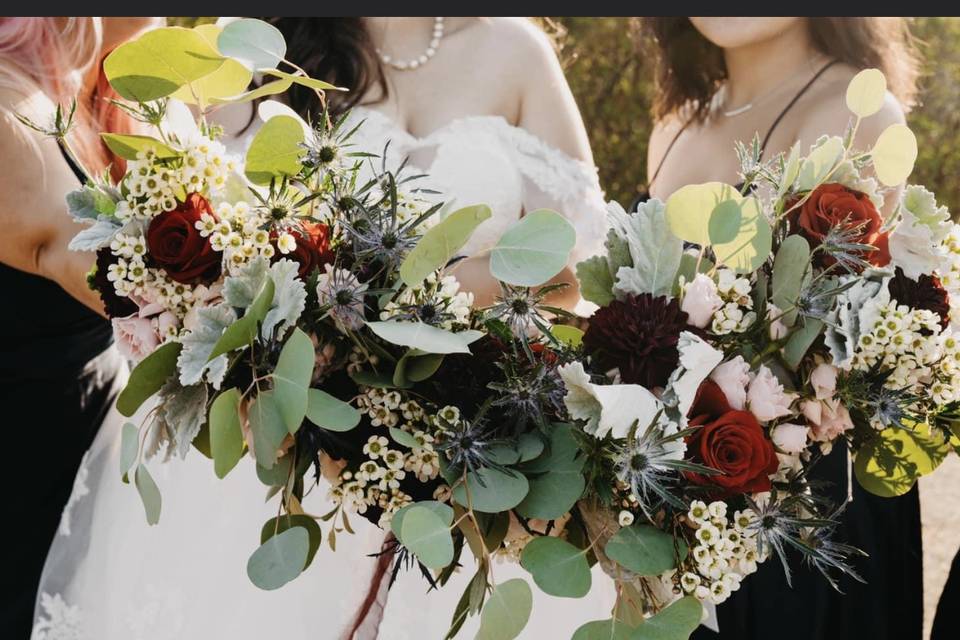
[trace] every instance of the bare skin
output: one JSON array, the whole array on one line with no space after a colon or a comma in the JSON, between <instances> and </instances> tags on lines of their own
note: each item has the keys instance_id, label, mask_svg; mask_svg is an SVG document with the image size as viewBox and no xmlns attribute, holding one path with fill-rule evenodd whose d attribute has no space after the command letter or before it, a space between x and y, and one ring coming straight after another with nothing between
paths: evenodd
<instances>
[{"instance_id":1,"label":"bare skin","mask_svg":"<svg viewBox=\"0 0 960 640\"><path fill-rule=\"evenodd\" d=\"M398 71L389 67L385 69L389 90L387 100L379 101L380 95L367 95L364 100L369 108L382 112L415 136L422 137L460 118L481 115L498 115L577 159L592 163L592 155L582 119L555 54L546 36L527 20L516 18L448 17L445 23L445 35L435 57L427 64L413 71ZM432 31L433 18L367 18L367 27L376 45L396 59L410 59L422 53ZM488 258L479 256L458 263L455 273L464 288L474 292L478 305L489 305L500 290L489 274ZM572 307L579 298L573 273L568 268L555 279L572 285L550 299L557 306Z\"/></svg>"},{"instance_id":2,"label":"bare skin","mask_svg":"<svg viewBox=\"0 0 960 640\"><path fill-rule=\"evenodd\" d=\"M74 222L67 215L64 200L66 193L77 188L77 179L61 156L56 142L26 128L16 120L12 114L19 113L38 123L48 122L55 108L50 98L31 86L26 84L17 88L0 88L0 162L4 168L0 175L0 225L5 231L0 238L0 262L19 270L53 280L72 296L100 314L104 313L99 297L86 285L86 274L95 260L92 253L70 251L68 247L70 239L85 226ZM110 49L158 23L153 18L103 18L103 44ZM89 99L98 78L93 69L86 77L79 100Z\"/></svg>"},{"instance_id":3,"label":"bare skin","mask_svg":"<svg viewBox=\"0 0 960 640\"><path fill-rule=\"evenodd\" d=\"M651 186L652 194L663 200L683 185L717 180L732 183L738 182L738 163L732 146L736 140L748 142L756 135L763 137L785 106L829 59L812 47L804 18L690 18L695 27L710 40L722 48L729 73L725 104L714 111L706 121L689 125L667 155L659 174ZM846 86L858 70L846 64L837 64L826 71L793 107L776 128L767 146L764 159L769 160L799 141L804 152L823 134L842 135L851 116L845 104ZM868 149L888 125L904 121L903 109L890 93L880 112L862 121L854 144L855 148ZM648 181L652 178L671 141L683 123L681 115L675 114L657 123L651 137L648 152ZM886 194L885 211L889 214L898 199L899 192ZM753 108L739 115L725 116L721 111L731 111L754 102Z\"/></svg>"}]
</instances>

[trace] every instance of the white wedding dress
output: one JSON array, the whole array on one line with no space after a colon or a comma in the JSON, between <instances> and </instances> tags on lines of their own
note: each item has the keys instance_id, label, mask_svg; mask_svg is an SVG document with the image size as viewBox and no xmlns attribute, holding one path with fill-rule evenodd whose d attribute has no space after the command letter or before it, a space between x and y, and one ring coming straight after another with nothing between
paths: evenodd
<instances>
[{"instance_id":1,"label":"white wedding dress","mask_svg":"<svg viewBox=\"0 0 960 640\"><path fill-rule=\"evenodd\" d=\"M216 479L210 461L192 449L185 458L148 463L164 499L159 525L149 527L134 487L121 483L119 471L120 415L108 418L82 464L47 562L38 596L33 640L261 640L271 638L341 640L370 584L376 559L367 556L378 551L385 533L357 515L350 519L357 534L338 533L336 553L324 542L311 566L298 578L277 591L264 592L251 585L245 573L247 558L258 546L261 525L276 514L277 500L265 501L266 489L256 477L253 461L247 457L223 480ZM464 250L471 255L492 247L504 230L526 211L546 207L566 215L577 231L577 244L569 264L599 252L606 227L603 198L595 168L574 159L500 117L480 116L457 119L423 138L414 137L378 111L358 107L350 117L367 119L353 140L360 149L378 153L389 139L388 165L394 167L406 156L412 171L429 174L424 185L442 192L446 212L471 204L490 204L494 216L480 227ZM427 593L428 586L417 570L403 571L392 588L379 590L377 612L366 620L357 638L440 640L445 635L456 604L475 569L466 552L463 567L440 592ZM560 599L542 594L519 565L504 562L493 567L498 583L513 577L526 577L534 592L533 612L522 639L567 638L584 622L609 617L615 596L611 581L595 566L593 591L584 599ZM306 511L318 515L330 510L324 481L303 501ZM475 635L479 619L471 616L457 637L468 639Z\"/></svg>"}]
</instances>

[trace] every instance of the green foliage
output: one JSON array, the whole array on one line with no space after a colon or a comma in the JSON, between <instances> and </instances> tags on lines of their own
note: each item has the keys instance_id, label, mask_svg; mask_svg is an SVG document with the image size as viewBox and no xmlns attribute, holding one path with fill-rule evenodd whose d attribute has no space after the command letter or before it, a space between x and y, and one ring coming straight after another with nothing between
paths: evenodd
<instances>
[{"instance_id":1,"label":"green foliage","mask_svg":"<svg viewBox=\"0 0 960 640\"><path fill-rule=\"evenodd\" d=\"M260 129L251 142L246 154L245 167L245 174L250 181L258 185L268 185L274 179L298 174L301 169L300 159L303 153L304 132L299 120L290 116L278 115L269 119Z\"/></svg>"},{"instance_id":2,"label":"green foliage","mask_svg":"<svg viewBox=\"0 0 960 640\"><path fill-rule=\"evenodd\" d=\"M242 455L244 447L244 441L239 416L240 393L235 387L220 393L211 405L209 417L210 439L210 448L214 463L215 474L222 479L239 461Z\"/></svg>"},{"instance_id":3,"label":"green foliage","mask_svg":"<svg viewBox=\"0 0 960 640\"><path fill-rule=\"evenodd\" d=\"M553 596L577 598L583 597L589 592L591 585L591 577L590 568L586 557L587 553L575 547L567 541L554 537L537 537L530 541L524 548L521 555L521 565L531 573L536 584L543 592Z\"/></svg>"},{"instance_id":4,"label":"green foliage","mask_svg":"<svg viewBox=\"0 0 960 640\"><path fill-rule=\"evenodd\" d=\"M160 347L141 361L132 371L126 385L117 399L117 407L119 412L126 417L132 416L144 401L160 390L167 379L175 373L177 360L181 350L181 343L171 342Z\"/></svg>"},{"instance_id":5,"label":"green foliage","mask_svg":"<svg viewBox=\"0 0 960 640\"><path fill-rule=\"evenodd\" d=\"M490 253L490 272L496 279L509 284L532 287L542 285L562 271L566 265L576 240L576 233L570 222L554 211L539 209L525 215L505 232Z\"/></svg>"},{"instance_id":6,"label":"green foliage","mask_svg":"<svg viewBox=\"0 0 960 640\"><path fill-rule=\"evenodd\" d=\"M352 429L359 423L360 417L359 411L350 405L319 389L309 389L308 394L308 400L306 416L312 423L322 428L332 431L348 431Z\"/></svg>"},{"instance_id":7,"label":"green foliage","mask_svg":"<svg viewBox=\"0 0 960 640\"><path fill-rule=\"evenodd\" d=\"M480 628L476 636L476 640L512 640L521 634L529 619L532 608L532 592L527 582L517 577L497 585L481 613L481 621Z\"/></svg>"},{"instance_id":8,"label":"green foliage","mask_svg":"<svg viewBox=\"0 0 960 640\"><path fill-rule=\"evenodd\" d=\"M474 205L457 210L429 229L419 241L412 251L408 254L400 268L400 275L406 285L412 287L419 285L429 274L445 265L464 245L478 226L492 216L492 210L487 205Z\"/></svg>"},{"instance_id":9,"label":"green foliage","mask_svg":"<svg viewBox=\"0 0 960 640\"><path fill-rule=\"evenodd\" d=\"M312 517L301 514L284 514L268 520L261 529L261 544L265 543L268 539L293 527L302 527L308 532L309 540L308 553L304 569L310 565L322 541L322 531L319 525Z\"/></svg>"},{"instance_id":10,"label":"green foliage","mask_svg":"<svg viewBox=\"0 0 960 640\"><path fill-rule=\"evenodd\" d=\"M702 605L693 596L686 596L674 602L666 608L643 622L630 637L633 640L687 640L694 630L699 626L702 614Z\"/></svg>"},{"instance_id":11,"label":"green foliage","mask_svg":"<svg viewBox=\"0 0 960 640\"><path fill-rule=\"evenodd\" d=\"M134 482L143 503L148 524L152 525L156 525L159 521L161 509L161 495L157 486L146 466L142 463L137 466L134 476Z\"/></svg>"},{"instance_id":12,"label":"green foliage","mask_svg":"<svg viewBox=\"0 0 960 640\"><path fill-rule=\"evenodd\" d=\"M858 481L869 492L884 497L901 496L912 488L918 478L935 470L951 452L951 447L939 431L933 431L925 424L913 425L904 424L900 427L890 427L880 432L877 437L859 450L854 463L854 471Z\"/></svg>"},{"instance_id":13,"label":"green foliage","mask_svg":"<svg viewBox=\"0 0 960 640\"><path fill-rule=\"evenodd\" d=\"M529 483L525 476L517 472L509 474L492 468L482 468L475 472L471 472L466 475L466 483L460 482L453 489L453 500L462 505L484 513L495 513L511 509L519 505L529 491Z\"/></svg>"},{"instance_id":14,"label":"green foliage","mask_svg":"<svg viewBox=\"0 0 960 640\"><path fill-rule=\"evenodd\" d=\"M658 575L675 567L678 554L681 561L685 557L687 550L684 545L675 551L673 535L649 525L634 524L619 530L606 544L605 551L608 557L627 569L643 576Z\"/></svg>"},{"instance_id":15,"label":"green foliage","mask_svg":"<svg viewBox=\"0 0 960 640\"><path fill-rule=\"evenodd\" d=\"M298 576L306 565L310 552L310 534L303 526L294 526L271 537L252 554L247 565L247 573L254 585L263 590L273 590L278 589Z\"/></svg>"},{"instance_id":16,"label":"green foliage","mask_svg":"<svg viewBox=\"0 0 960 640\"><path fill-rule=\"evenodd\" d=\"M308 392L315 362L315 352L310 338L300 328L295 328L282 349L273 376L274 390L279 410L289 433L296 434L308 410Z\"/></svg>"}]
</instances>

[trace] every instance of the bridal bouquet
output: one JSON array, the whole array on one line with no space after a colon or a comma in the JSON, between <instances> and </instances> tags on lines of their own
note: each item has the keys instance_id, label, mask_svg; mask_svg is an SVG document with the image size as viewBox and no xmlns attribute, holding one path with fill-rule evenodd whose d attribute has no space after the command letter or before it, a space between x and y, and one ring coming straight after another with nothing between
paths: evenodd
<instances>
[{"instance_id":1,"label":"bridal bouquet","mask_svg":"<svg viewBox=\"0 0 960 640\"><path fill-rule=\"evenodd\" d=\"M858 480L883 496L902 493L946 456L960 396L960 352L952 327L952 289L960 285L960 230L922 187L909 187L890 221L877 213L884 197L876 181L860 175L870 165L883 184L898 185L909 174L917 146L905 126L890 127L867 154L850 150L856 123L845 138L823 138L802 158L798 149L771 164L759 164L757 147L741 148L746 186L694 185L630 213L611 203L606 252L577 266L582 294L600 306L585 331L558 323L567 315L548 302L576 240L572 225L551 210L528 211L489 252L491 274L502 294L491 308L477 308L451 272L462 246L492 212L481 204L449 212L418 177L385 170L384 150L356 149L344 120L321 113L309 124L278 102L263 101L258 109L262 124L241 155L231 156L207 115L219 105L263 98L301 84L322 93L337 88L311 78L286 59L282 35L264 22L243 19L220 26L157 29L119 48L106 59L104 70L130 112L152 129L152 135L102 134L107 145L128 164L118 184L98 176L67 198L71 214L92 224L75 238L73 247L98 253L89 279L113 319L119 345L136 364L116 406L139 421L122 428L121 471L139 489L150 524L160 519L161 495L143 460L202 451L222 479L249 453L270 496L278 496L278 516L265 523L246 568L261 589L278 589L309 567L323 538L333 548L356 513L392 533L395 573L410 564L440 588L462 564L477 569L451 618L451 638L469 615L480 614L480 637L508 640L523 632L532 607L532 587L522 578L496 583L490 567L497 557L520 562L540 590L557 597L582 597L591 590L591 565L599 562L619 587L610 619L587 622L574 638L686 638L702 620L702 602L721 603L764 560L793 548L830 577L854 550L830 538L835 515L806 480L808 468L841 437L855 451ZM847 101L859 119L878 109L886 88L881 74L870 70L852 82ZM323 515L304 512L302 499L318 482L328 482L335 509ZM60 114L51 133L63 141L70 118ZM266 81L248 91L254 72Z\"/></svg>"}]
</instances>

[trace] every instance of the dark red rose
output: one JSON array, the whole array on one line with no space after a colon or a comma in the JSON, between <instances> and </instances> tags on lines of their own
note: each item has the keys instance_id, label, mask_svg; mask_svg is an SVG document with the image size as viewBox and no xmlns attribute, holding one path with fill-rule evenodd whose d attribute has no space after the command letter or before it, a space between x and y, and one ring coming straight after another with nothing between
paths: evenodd
<instances>
[{"instance_id":1,"label":"dark red rose","mask_svg":"<svg viewBox=\"0 0 960 640\"><path fill-rule=\"evenodd\" d=\"M686 474L687 478L696 484L713 486L718 489L717 497L725 497L739 494L769 491L771 487L770 475L776 472L779 464L772 442L767 438L763 428L750 412L731 409L723 392L715 382L708 380L701 385L690 413L690 426L699 426L687 440L688 450L691 460L719 471L717 475Z\"/></svg>"},{"instance_id":2,"label":"dark red rose","mask_svg":"<svg viewBox=\"0 0 960 640\"><path fill-rule=\"evenodd\" d=\"M882 231L883 219L867 195L840 184L824 184L813 191L801 207L791 213L792 227L807 239L812 248L820 245L832 228L838 227L857 230L850 241L875 247L860 256L874 266L886 266L890 261L888 234ZM817 252L817 266L826 267L837 261L825 252Z\"/></svg>"},{"instance_id":3,"label":"dark red rose","mask_svg":"<svg viewBox=\"0 0 960 640\"><path fill-rule=\"evenodd\" d=\"M925 309L936 313L940 318L941 328L946 328L949 323L949 317L950 307L948 294L942 285L939 278L931 275L923 274L915 281L906 276L901 268L897 266L894 277L888 283L888 290L892 298L899 303L914 309Z\"/></svg>"},{"instance_id":4,"label":"dark red rose","mask_svg":"<svg viewBox=\"0 0 960 640\"><path fill-rule=\"evenodd\" d=\"M295 230L291 232L296 241L296 247L294 251L285 255L275 252L274 260L285 258L296 261L299 265L298 273L301 280L306 280L314 270L332 262L334 257L330 247L330 233L327 225L321 223L303 222L303 231Z\"/></svg>"},{"instance_id":5,"label":"dark red rose","mask_svg":"<svg viewBox=\"0 0 960 640\"><path fill-rule=\"evenodd\" d=\"M202 237L195 225L204 213L214 215L208 202L199 193L191 193L176 209L162 213L151 220L146 236L150 257L155 265L163 268L169 277L178 282L189 284L199 283L208 284L217 279L221 272L221 253L212 248L206 238Z\"/></svg>"},{"instance_id":6,"label":"dark red rose","mask_svg":"<svg viewBox=\"0 0 960 640\"><path fill-rule=\"evenodd\" d=\"M583 345L599 369L606 370L618 367L623 383L640 384L650 389L665 386L670 375L676 368L679 360L677 345L680 333L685 330L699 331L687 325L688 315L680 309L678 300L644 293L637 296L627 296L623 301L615 300L608 305L599 309L589 320L589 326L583 338Z\"/></svg>"}]
</instances>

